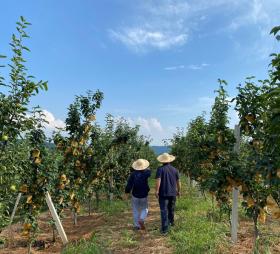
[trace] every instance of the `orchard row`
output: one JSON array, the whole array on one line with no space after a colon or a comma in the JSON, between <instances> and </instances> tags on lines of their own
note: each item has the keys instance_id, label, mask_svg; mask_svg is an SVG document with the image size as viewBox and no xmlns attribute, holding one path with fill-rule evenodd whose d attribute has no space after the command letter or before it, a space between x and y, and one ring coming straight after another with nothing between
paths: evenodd
<instances>
[{"instance_id":1,"label":"orchard row","mask_svg":"<svg viewBox=\"0 0 280 254\"><path fill-rule=\"evenodd\" d=\"M247 78L244 83L237 87L237 96L230 100L226 88L227 83L223 80L219 80L219 88L216 92L216 97L208 122L204 115L196 117L188 126L186 132L180 130L172 140L172 153L177 156L176 165L180 169L192 179L199 183L202 190L210 192L216 199L220 209L230 215L232 204L232 188L239 188L243 197L243 205L247 214L254 220L256 240L259 234L258 229L258 223L265 223L268 214L275 219L280 219L280 94L280 54L273 54L267 79L255 82L253 77ZM234 132L229 126L228 112L232 105L238 114L240 122L235 124L240 125L240 140L236 140ZM270 32L279 40L280 27L276 27ZM240 141L240 150L235 147Z\"/></svg>"},{"instance_id":2,"label":"orchard row","mask_svg":"<svg viewBox=\"0 0 280 254\"><path fill-rule=\"evenodd\" d=\"M101 106L103 98L103 93L99 91L93 92L89 91L85 96L77 96L69 108L64 130L57 130L51 139L46 137L44 133L45 116L39 106L30 110L30 99L42 90L48 90L47 82L41 81L37 82L33 76L27 74L28 70L25 66L24 54L30 50L24 46L24 41L28 36L25 29L30 25L22 16L17 24L17 34L12 36L11 44L13 56L9 65L9 75L6 79L0 76L0 84L2 88L0 95L0 178L1 185L0 192L0 227L7 224L14 206L18 193L23 194L17 212L23 222L22 236L28 240L30 247L38 231L38 215L46 209L45 194L49 192L59 215L62 215L65 208L70 209L74 216L74 223L77 223L77 215L80 211L81 205L90 200L95 195L98 201L101 197L113 198L113 196L120 197L124 189L124 185L129 174L132 161L140 157L147 158L153 164L156 160L153 152L149 146L149 140L139 134L139 126L132 127L123 119L115 119L109 114L106 118L106 125L103 129L96 122L96 112Z\"/></svg>"}]
</instances>

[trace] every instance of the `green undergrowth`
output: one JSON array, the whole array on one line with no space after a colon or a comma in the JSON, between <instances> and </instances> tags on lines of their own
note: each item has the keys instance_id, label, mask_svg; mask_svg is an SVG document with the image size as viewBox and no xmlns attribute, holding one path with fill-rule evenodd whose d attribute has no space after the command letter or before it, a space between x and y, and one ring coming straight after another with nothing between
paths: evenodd
<instances>
[{"instance_id":1,"label":"green undergrowth","mask_svg":"<svg viewBox=\"0 0 280 254\"><path fill-rule=\"evenodd\" d=\"M102 254L111 253L111 252L106 250L105 243L101 245L100 240L99 242L98 236L94 236L89 240L81 240L75 243L72 243L67 246L62 252L62 254L78 254L76 253L83 254ZM115 200L111 201L107 200L100 200L99 205L97 210L101 213L105 213L108 217L116 216L116 217L124 211L128 209L129 203L123 200ZM82 212L86 212L87 208L84 207Z\"/></svg>"},{"instance_id":2,"label":"green undergrowth","mask_svg":"<svg viewBox=\"0 0 280 254\"><path fill-rule=\"evenodd\" d=\"M97 243L95 238L93 237L92 239L88 240L82 240L76 243L71 243L66 249L62 251L62 254L78 254L76 253L83 254L102 254L106 253Z\"/></svg>"},{"instance_id":3,"label":"green undergrowth","mask_svg":"<svg viewBox=\"0 0 280 254\"><path fill-rule=\"evenodd\" d=\"M111 201L107 200L103 200L99 202L98 212L103 212L110 216L113 216L118 214L121 213L131 207L128 201L122 200L115 200Z\"/></svg>"},{"instance_id":4,"label":"green undergrowth","mask_svg":"<svg viewBox=\"0 0 280 254\"><path fill-rule=\"evenodd\" d=\"M226 233L229 233L229 226L224 217L221 221L217 219L219 214L218 210L214 211L211 210L212 204L211 199L200 194L197 188L183 184L183 195L178 200L176 204L176 225L170 232L167 237L170 244L178 254L205 254L203 253L212 254L222 253L221 246L223 250L228 249L226 237ZM70 254L74 253L85 254L90 253L94 254L99 253L111 253L103 249L108 249L110 244L102 243L103 236L95 235L91 240L78 242L67 247L62 254ZM110 217L116 217L123 212L130 209L130 205L127 201L119 200L114 200L113 202L107 201L100 201L98 212L103 212ZM122 231L122 239L119 244L125 247L133 247L137 246L137 240L133 234L127 230ZM155 181L151 178L149 187L154 188ZM158 230L150 233L157 237L160 235ZM182 182L187 182L183 178Z\"/></svg>"},{"instance_id":5,"label":"green undergrowth","mask_svg":"<svg viewBox=\"0 0 280 254\"><path fill-rule=\"evenodd\" d=\"M178 199L176 206L176 227L170 232L169 237L172 247L173 245L176 253L181 254L185 253L192 254L204 254L202 253L213 254L222 253L221 248L226 248L226 233L228 233L229 229L227 222L222 219L222 221L218 221L209 217L209 210L212 206L211 199L207 197L202 196L196 188L185 186L184 195Z\"/></svg>"}]
</instances>

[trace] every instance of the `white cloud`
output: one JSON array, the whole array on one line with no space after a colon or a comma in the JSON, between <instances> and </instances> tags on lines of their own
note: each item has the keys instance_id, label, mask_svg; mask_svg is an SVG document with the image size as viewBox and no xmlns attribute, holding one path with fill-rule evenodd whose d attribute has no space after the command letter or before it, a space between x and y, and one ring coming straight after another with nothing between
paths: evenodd
<instances>
[{"instance_id":1,"label":"white cloud","mask_svg":"<svg viewBox=\"0 0 280 254\"><path fill-rule=\"evenodd\" d=\"M230 25L230 28L235 30L241 27L251 25L259 25L261 29L261 27L265 27L269 26L269 28L277 21L279 17L279 13L280 3L279 1L271 0L251 0L253 1L248 1L244 3L243 2L241 7L241 1L239 1L240 3L240 14L235 17L232 21Z\"/></svg>"},{"instance_id":2,"label":"white cloud","mask_svg":"<svg viewBox=\"0 0 280 254\"><path fill-rule=\"evenodd\" d=\"M240 119L239 118L238 113L234 108L236 104L236 101L235 100L233 101L229 104L230 106L228 113L229 118L229 122L228 126L231 128L234 128L235 126L235 125L239 124ZM230 101L234 98L232 97L227 100L231 100Z\"/></svg>"},{"instance_id":3,"label":"white cloud","mask_svg":"<svg viewBox=\"0 0 280 254\"><path fill-rule=\"evenodd\" d=\"M194 70L200 70L208 66L209 66L209 64L203 63L199 65L193 65L193 64L188 66L189 69Z\"/></svg>"},{"instance_id":4,"label":"white cloud","mask_svg":"<svg viewBox=\"0 0 280 254\"><path fill-rule=\"evenodd\" d=\"M236 112L232 106L229 110L228 114L229 118L229 123L228 125L230 128L234 128L235 125L239 124L240 119L239 118L237 111Z\"/></svg>"},{"instance_id":5,"label":"white cloud","mask_svg":"<svg viewBox=\"0 0 280 254\"><path fill-rule=\"evenodd\" d=\"M154 49L164 50L183 45L188 41L188 28L185 24L185 18L190 8L189 4L185 1L179 0L161 0L159 1L136 1L135 8L137 11L137 15L135 15L129 20L129 24L122 25L117 28L108 30L110 37L119 41L129 48L136 52L146 52L147 50Z\"/></svg>"},{"instance_id":6,"label":"white cloud","mask_svg":"<svg viewBox=\"0 0 280 254\"><path fill-rule=\"evenodd\" d=\"M164 67L164 70L168 71L172 71L180 69L185 69L185 65L178 65L176 66L172 66Z\"/></svg>"},{"instance_id":7,"label":"white cloud","mask_svg":"<svg viewBox=\"0 0 280 254\"><path fill-rule=\"evenodd\" d=\"M229 3L234 5L236 1L232 0L217 0L213 1L203 0L192 0L188 1L184 0L158 0L150 1L134 0L133 16L128 15L126 20L127 21L115 28L108 30L110 37L122 43L129 48L137 52L145 52L150 49L168 49L186 44L189 38L189 34L197 29L197 25L201 22L204 22L206 18L206 12L211 9L215 9L222 6L227 6Z\"/></svg>"},{"instance_id":8,"label":"white cloud","mask_svg":"<svg viewBox=\"0 0 280 254\"><path fill-rule=\"evenodd\" d=\"M140 127L140 134L145 136L148 137L152 138L152 144L155 145L161 145L163 144L163 140L171 138L174 132L174 128L169 126L167 127L163 127L159 119L155 118L147 118L139 116L140 117L132 118L126 118L126 119L130 125L130 126L134 126L139 125Z\"/></svg>"},{"instance_id":9,"label":"white cloud","mask_svg":"<svg viewBox=\"0 0 280 254\"><path fill-rule=\"evenodd\" d=\"M143 6L147 11L148 9L151 14L158 16L167 16L180 15L184 15L190 11L191 7L189 3L183 0L156 0L152 5L151 1L145 1L147 2L143 4Z\"/></svg>"},{"instance_id":10,"label":"white cloud","mask_svg":"<svg viewBox=\"0 0 280 254\"><path fill-rule=\"evenodd\" d=\"M256 52L256 54L265 55L272 49L271 41L268 35L271 28L279 23L279 18L280 0L217 0L213 1L205 0L146 0L148 1L137 0L133 1L133 8L132 15L127 15L122 23L109 30L110 37L120 42L129 48L136 52L146 52L152 49L166 50L175 47L185 45L193 34L197 33L201 37L200 30L201 25L212 20L220 13L226 16L228 20L214 29L214 33L223 31L231 34L243 27L253 26L260 31L259 39L255 39L255 45L249 46L251 50ZM189 68L197 71L200 66L194 65ZM265 35L266 40L262 39Z\"/></svg>"},{"instance_id":11,"label":"white cloud","mask_svg":"<svg viewBox=\"0 0 280 254\"><path fill-rule=\"evenodd\" d=\"M270 31L274 26L279 25L279 20L280 0L261 0L243 1L239 0L239 10L238 14L233 19L228 28L229 32L233 34L237 31L243 28L254 27L256 31L255 36L254 42L249 45L240 45L239 48L246 48L246 57L248 58L254 57L262 60L267 59L270 54L275 50L277 42L269 34ZM233 38L235 45L239 45L239 42L235 41L239 39Z\"/></svg>"},{"instance_id":12,"label":"white cloud","mask_svg":"<svg viewBox=\"0 0 280 254\"><path fill-rule=\"evenodd\" d=\"M133 118L128 118L127 120L131 126L134 126L139 125L143 135L149 135L154 132L163 132L163 129L160 122L157 118L150 118L139 117L132 119Z\"/></svg>"},{"instance_id":13,"label":"white cloud","mask_svg":"<svg viewBox=\"0 0 280 254\"><path fill-rule=\"evenodd\" d=\"M159 49L167 49L173 46L183 45L187 39L187 33L177 34L173 34L168 31L152 30L145 28L137 27L132 28L125 28L119 31L109 30L111 37L120 41L127 46L139 52L144 51L146 47L151 47Z\"/></svg>"},{"instance_id":14,"label":"white cloud","mask_svg":"<svg viewBox=\"0 0 280 254\"><path fill-rule=\"evenodd\" d=\"M169 71L173 71L183 69L198 70L200 70L210 65L206 63L201 63L203 64L199 64L197 65L193 64L186 66L187 65L182 65L172 66L164 67L164 70Z\"/></svg>"},{"instance_id":15,"label":"white cloud","mask_svg":"<svg viewBox=\"0 0 280 254\"><path fill-rule=\"evenodd\" d=\"M46 129L46 133L49 134L56 130L56 128L65 128L65 124L63 120L56 118L52 113L47 110L43 110L42 112L44 116L44 120L45 120L48 122L44 124L44 126Z\"/></svg>"}]
</instances>

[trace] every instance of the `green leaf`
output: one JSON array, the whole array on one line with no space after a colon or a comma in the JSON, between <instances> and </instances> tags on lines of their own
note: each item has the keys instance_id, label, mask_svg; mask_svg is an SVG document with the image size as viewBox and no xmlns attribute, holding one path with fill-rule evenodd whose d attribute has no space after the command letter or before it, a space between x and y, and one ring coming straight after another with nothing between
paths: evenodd
<instances>
[{"instance_id":1,"label":"green leaf","mask_svg":"<svg viewBox=\"0 0 280 254\"><path fill-rule=\"evenodd\" d=\"M271 30L270 34L272 34L276 35L280 30L280 26L276 26Z\"/></svg>"},{"instance_id":2,"label":"green leaf","mask_svg":"<svg viewBox=\"0 0 280 254\"><path fill-rule=\"evenodd\" d=\"M30 52L30 49L24 46L22 48L25 50Z\"/></svg>"},{"instance_id":3,"label":"green leaf","mask_svg":"<svg viewBox=\"0 0 280 254\"><path fill-rule=\"evenodd\" d=\"M44 82L43 84L45 91L48 91L48 86L47 82Z\"/></svg>"},{"instance_id":4,"label":"green leaf","mask_svg":"<svg viewBox=\"0 0 280 254\"><path fill-rule=\"evenodd\" d=\"M255 76L250 76L245 78L247 79L245 80L250 80L255 78Z\"/></svg>"}]
</instances>

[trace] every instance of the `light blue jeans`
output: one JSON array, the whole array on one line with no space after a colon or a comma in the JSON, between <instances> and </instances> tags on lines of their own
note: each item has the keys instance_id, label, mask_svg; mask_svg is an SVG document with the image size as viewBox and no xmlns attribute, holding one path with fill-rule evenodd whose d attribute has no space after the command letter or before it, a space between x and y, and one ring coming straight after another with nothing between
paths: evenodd
<instances>
[{"instance_id":1,"label":"light blue jeans","mask_svg":"<svg viewBox=\"0 0 280 254\"><path fill-rule=\"evenodd\" d=\"M148 198L135 198L137 197L132 196L132 206L134 222L134 226L136 227L140 227L139 222L139 220L145 220L148 214Z\"/></svg>"}]
</instances>

